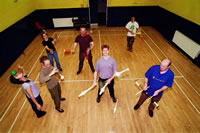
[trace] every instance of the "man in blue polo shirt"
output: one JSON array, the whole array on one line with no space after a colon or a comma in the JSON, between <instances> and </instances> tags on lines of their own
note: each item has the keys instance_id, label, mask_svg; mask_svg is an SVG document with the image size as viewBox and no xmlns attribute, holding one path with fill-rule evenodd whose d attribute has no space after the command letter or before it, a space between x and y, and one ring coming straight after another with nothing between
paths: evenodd
<instances>
[{"instance_id":1,"label":"man in blue polo shirt","mask_svg":"<svg viewBox=\"0 0 200 133\"><path fill-rule=\"evenodd\" d=\"M164 90L165 90L172 87L173 80L174 78L174 74L169 68L171 64L171 61L168 59L164 59L161 63L160 65L156 65L151 67L145 74L145 83L142 94L138 102L134 107L134 110L137 110L143 103L147 98L152 97L151 100L151 102L148 108L150 117L153 117L153 111L154 107L153 103L156 102L158 102L161 98Z\"/></svg>"}]
</instances>

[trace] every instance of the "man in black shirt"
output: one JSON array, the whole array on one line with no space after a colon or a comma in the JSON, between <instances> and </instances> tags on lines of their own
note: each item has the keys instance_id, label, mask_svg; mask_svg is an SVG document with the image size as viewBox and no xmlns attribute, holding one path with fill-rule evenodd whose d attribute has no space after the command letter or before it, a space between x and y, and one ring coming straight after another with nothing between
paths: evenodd
<instances>
[{"instance_id":1,"label":"man in black shirt","mask_svg":"<svg viewBox=\"0 0 200 133\"><path fill-rule=\"evenodd\" d=\"M45 46L47 54L50 60L52 66L54 66L53 58L55 59L57 67L61 72L62 70L62 69L60 65L58 57L57 52L54 46L56 43L56 39L54 39L50 37L47 36L47 33L43 33L42 36L43 40L42 44L44 45L42 46Z\"/></svg>"},{"instance_id":2,"label":"man in black shirt","mask_svg":"<svg viewBox=\"0 0 200 133\"><path fill-rule=\"evenodd\" d=\"M81 71L83 67L83 64L85 57L88 57L88 61L91 69L93 73L95 71L94 68L92 61L92 57L91 50L94 46L93 40L90 35L87 34L86 29L85 27L81 27L80 30L80 35L77 36L75 40L74 47L72 51L72 53L75 53L75 50L78 42L80 47L79 58L79 70L77 72L78 75Z\"/></svg>"}]
</instances>

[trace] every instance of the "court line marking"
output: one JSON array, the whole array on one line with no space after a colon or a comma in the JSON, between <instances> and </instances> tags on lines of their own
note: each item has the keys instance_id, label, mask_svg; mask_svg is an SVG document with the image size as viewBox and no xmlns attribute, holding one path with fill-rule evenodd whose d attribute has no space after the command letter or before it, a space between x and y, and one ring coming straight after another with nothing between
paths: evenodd
<instances>
[{"instance_id":1,"label":"court line marking","mask_svg":"<svg viewBox=\"0 0 200 133\"><path fill-rule=\"evenodd\" d=\"M58 36L59 39L60 37L63 32L60 32Z\"/></svg>"},{"instance_id":2,"label":"court line marking","mask_svg":"<svg viewBox=\"0 0 200 133\"><path fill-rule=\"evenodd\" d=\"M28 99L25 99L23 104L20 109L15 119L10 128L8 132L10 132L15 124L18 118L18 117L20 114L27 100ZM37 81L38 78L40 73L38 73L38 76L37 74L36 78L34 82Z\"/></svg>"},{"instance_id":3,"label":"court line marking","mask_svg":"<svg viewBox=\"0 0 200 133\"><path fill-rule=\"evenodd\" d=\"M175 80L174 78L174 80L179 89L180 91L181 89L181 91L186 98L193 107L197 112L199 115L199 111L196 107L191 101L185 93L180 86ZM147 42L145 39L144 41L153 53L160 62L161 62L161 61L157 55L156 54L151 47ZM183 78L184 78L184 77L183 76Z\"/></svg>"},{"instance_id":4,"label":"court line marking","mask_svg":"<svg viewBox=\"0 0 200 133\"><path fill-rule=\"evenodd\" d=\"M21 112L24 107L25 104L27 100L26 98L18 113L16 116L16 117L11 126L8 132L9 133L10 133L16 122ZM43 53L45 49L44 47L40 55L37 59L31 70L28 75L29 76L30 75L38 60ZM84 81L94 81L92 80L72 80L73 81L79 81L77 82ZM39 76L39 72L38 75L37 75L35 80L34 82L35 84ZM99 32L100 46L101 47L101 43L100 34ZM5 115L9 109L8 107L6 113L4 112ZM62 33L61 31L58 37L59 38L61 33ZM13 103L15 99L17 97L14 98L12 103ZM21 90L22 87L19 87L21 88L17 91ZM71 82L71 80L70 81L65 81L67 82ZM55 32L54 33L52 36L54 36ZM19 94L15 95L17 96ZM11 103L10 107L12 105ZM4 114L3 118L5 116ZM100 50L101 53L101 48Z\"/></svg>"},{"instance_id":5,"label":"court line marking","mask_svg":"<svg viewBox=\"0 0 200 133\"><path fill-rule=\"evenodd\" d=\"M3 114L0 119L0 123L3 119L4 117L5 116L12 105L19 93L22 88L23 87L20 87L17 92L17 94L16 94L11 102L4 113ZM45 49L44 47L41 53L36 60L34 64L28 74L28 77L30 75L33 70L33 69L36 65L36 64L43 53Z\"/></svg>"},{"instance_id":6,"label":"court line marking","mask_svg":"<svg viewBox=\"0 0 200 133\"><path fill-rule=\"evenodd\" d=\"M100 36L105 36L116 35L121 35L119 36L123 35L126 36L126 34L103 34ZM62 35L59 37L76 37L77 35L72 36L68 36ZM90 36L98 36L100 35L91 35L90 33Z\"/></svg>"},{"instance_id":7,"label":"court line marking","mask_svg":"<svg viewBox=\"0 0 200 133\"><path fill-rule=\"evenodd\" d=\"M124 30L104 30L96 29L95 31L95 27L93 30L90 29L86 31L92 31L93 32L98 31L96 32L101 31L125 31L126 32L125 28ZM74 31L68 30L70 31L64 31L63 33L71 32L75 32L80 33L80 31ZM58 32L57 31L57 33L58 33Z\"/></svg>"},{"instance_id":8,"label":"court line marking","mask_svg":"<svg viewBox=\"0 0 200 133\"><path fill-rule=\"evenodd\" d=\"M59 80L58 82L90 82L95 80L62 80L64 81ZM38 81L33 82L36 84L41 83Z\"/></svg>"},{"instance_id":9,"label":"court line marking","mask_svg":"<svg viewBox=\"0 0 200 133\"><path fill-rule=\"evenodd\" d=\"M12 125L11 126L11 127L8 132L10 132L15 124L17 119L23 108L27 100L26 98L22 106L15 119ZM182 92L193 106L194 107L195 107L196 111L198 111L198 113L200 113L194 105L192 103L188 97L187 96L182 89L180 89L184 92ZM69 82L74 81L78 82L83 81L94 81L92 80L69 80L67 82L71 81ZM177 76L177 78L184 78L184 76ZM177 85L177 86L181 88L175 80L174 80ZM143 78L132 78L135 79L145 79ZM36 80L39 76L39 72L36 78ZM61 33L60 33L58 37L59 38ZM127 80L127 79L120 79L123 80ZM100 38L100 34L99 32L99 36ZM159 57L158 60L160 61ZM101 46L101 41L100 44ZM129 80L131 79L128 79L128 81ZM44 49L43 50L44 52Z\"/></svg>"},{"instance_id":10,"label":"court line marking","mask_svg":"<svg viewBox=\"0 0 200 133\"><path fill-rule=\"evenodd\" d=\"M185 96L190 103L198 113L199 115L200 113L200 112L195 106L185 93L182 89L180 85L177 83L175 79L174 80L175 83L181 91L184 96Z\"/></svg>"},{"instance_id":11,"label":"court line marking","mask_svg":"<svg viewBox=\"0 0 200 133\"><path fill-rule=\"evenodd\" d=\"M159 50L165 57L166 58L168 58L166 55L157 45L147 33L142 29L142 30L145 34L145 35L149 36L148 37ZM199 92L194 88L188 80L184 77L184 79L195 92L198 96L200 96ZM179 74L184 76L177 68L174 64L172 64L179 73Z\"/></svg>"},{"instance_id":12,"label":"court line marking","mask_svg":"<svg viewBox=\"0 0 200 133\"><path fill-rule=\"evenodd\" d=\"M91 82L95 80L62 80L64 81L59 80L59 82L67 82L65 83L69 82L67 83L78 82ZM133 80L144 79L144 77L140 78L122 78L119 80L128 80L126 81ZM174 78L185 78L182 76L174 76ZM37 84L41 83L38 81L33 82L36 84ZM39 74L38 73L38 75L39 75ZM117 80L117 79L116 78L116 80Z\"/></svg>"},{"instance_id":13,"label":"court line marking","mask_svg":"<svg viewBox=\"0 0 200 133\"><path fill-rule=\"evenodd\" d=\"M27 100L26 98L18 113L16 117L9 130L8 133L10 133L18 118L18 117L20 114Z\"/></svg>"},{"instance_id":14,"label":"court line marking","mask_svg":"<svg viewBox=\"0 0 200 133\"><path fill-rule=\"evenodd\" d=\"M15 119L12 124L8 132L9 133L10 133L18 118L21 112L24 107L25 104L27 100L27 98L25 98L24 102L19 111L15 118ZM36 78L34 82L38 79L40 73L38 73L38 76L37 74Z\"/></svg>"},{"instance_id":15,"label":"court line marking","mask_svg":"<svg viewBox=\"0 0 200 133\"><path fill-rule=\"evenodd\" d=\"M119 80L132 80L145 79L145 77L141 78L123 78ZM184 78L184 76L174 76L174 78Z\"/></svg>"},{"instance_id":16,"label":"court line marking","mask_svg":"<svg viewBox=\"0 0 200 133\"><path fill-rule=\"evenodd\" d=\"M25 104L27 100L27 98L26 98L18 113L10 128L8 132L9 133L10 133L16 122L21 112L24 107ZM38 78L40 73L38 73L34 82L35 84ZM74 81L78 81L79 82L84 80L72 80ZM40 57L44 50L43 48L43 50L39 57ZM90 81L94 81L92 80L87 80ZM53 35L54 35L54 34L53 33ZM60 35L60 34L59 33L59 35ZM58 37L59 39L59 36ZM60 82L60 81L59 80L59 82ZM63 82L63 81L62 80L62 82ZM68 82L69 82L69 81L68 80ZM22 87L21 86L21 88L22 88Z\"/></svg>"},{"instance_id":17,"label":"court line marking","mask_svg":"<svg viewBox=\"0 0 200 133\"><path fill-rule=\"evenodd\" d=\"M53 38L56 33L61 33L59 32L54 32L52 36Z\"/></svg>"},{"instance_id":18,"label":"court line marking","mask_svg":"<svg viewBox=\"0 0 200 133\"><path fill-rule=\"evenodd\" d=\"M0 123L2 121L4 117L7 113L11 106L15 100L19 93L22 88L23 87L20 87L17 92L17 94L16 94L11 102L4 113L3 114L0 119ZM30 75L32 71L40 57L43 53L45 49L44 47L41 53L37 59L36 60L36 61L31 69L28 74L28 77ZM52 36L52 38L55 34L56 33L60 33L58 32L54 32Z\"/></svg>"},{"instance_id":19,"label":"court line marking","mask_svg":"<svg viewBox=\"0 0 200 133\"><path fill-rule=\"evenodd\" d=\"M17 115L9 130L8 132L10 132L15 124L21 112L24 107L25 104L27 100L26 98L23 104L20 109L20 110ZM94 80L66 80L66 82L84 82L87 81L85 82L90 81L92 82ZM132 80L141 79L145 79L143 78L131 78L129 79L120 79L123 80ZM39 72L38 74L34 83L36 83L36 79L37 80L39 76ZM178 78L181 78L181 76L178 76ZM138 93L139 94L141 91ZM198 111L197 108L196 110ZM62 82L64 82L63 80Z\"/></svg>"}]
</instances>

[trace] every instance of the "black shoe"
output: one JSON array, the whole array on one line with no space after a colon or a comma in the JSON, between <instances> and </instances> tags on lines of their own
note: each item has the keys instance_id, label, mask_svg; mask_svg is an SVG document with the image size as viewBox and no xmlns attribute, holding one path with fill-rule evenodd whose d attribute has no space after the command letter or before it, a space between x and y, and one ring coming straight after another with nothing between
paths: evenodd
<instances>
[{"instance_id":1,"label":"black shoe","mask_svg":"<svg viewBox=\"0 0 200 133\"><path fill-rule=\"evenodd\" d=\"M65 101L67 99L63 98L60 98L60 101Z\"/></svg>"},{"instance_id":2,"label":"black shoe","mask_svg":"<svg viewBox=\"0 0 200 133\"><path fill-rule=\"evenodd\" d=\"M79 71L78 70L77 75L80 74L81 71Z\"/></svg>"},{"instance_id":3,"label":"black shoe","mask_svg":"<svg viewBox=\"0 0 200 133\"><path fill-rule=\"evenodd\" d=\"M92 70L93 74L95 71L96 70Z\"/></svg>"},{"instance_id":4,"label":"black shoe","mask_svg":"<svg viewBox=\"0 0 200 133\"><path fill-rule=\"evenodd\" d=\"M149 110L149 116L152 117L153 117L153 111L151 110Z\"/></svg>"},{"instance_id":5,"label":"black shoe","mask_svg":"<svg viewBox=\"0 0 200 133\"><path fill-rule=\"evenodd\" d=\"M113 102L116 103L117 99L114 97L113 99L112 97Z\"/></svg>"},{"instance_id":6,"label":"black shoe","mask_svg":"<svg viewBox=\"0 0 200 133\"><path fill-rule=\"evenodd\" d=\"M65 112L64 111L64 110L60 108L56 108L57 111L61 113Z\"/></svg>"},{"instance_id":7,"label":"black shoe","mask_svg":"<svg viewBox=\"0 0 200 133\"><path fill-rule=\"evenodd\" d=\"M39 115L36 117L40 118L46 114L46 112L45 111L41 111Z\"/></svg>"},{"instance_id":8,"label":"black shoe","mask_svg":"<svg viewBox=\"0 0 200 133\"><path fill-rule=\"evenodd\" d=\"M132 52L132 50L130 49L127 51Z\"/></svg>"},{"instance_id":9,"label":"black shoe","mask_svg":"<svg viewBox=\"0 0 200 133\"><path fill-rule=\"evenodd\" d=\"M137 110L140 106L137 104L134 106L134 110Z\"/></svg>"},{"instance_id":10,"label":"black shoe","mask_svg":"<svg viewBox=\"0 0 200 133\"><path fill-rule=\"evenodd\" d=\"M97 103L99 103L101 99L99 98L96 99Z\"/></svg>"},{"instance_id":11,"label":"black shoe","mask_svg":"<svg viewBox=\"0 0 200 133\"><path fill-rule=\"evenodd\" d=\"M63 68L59 69L59 71L64 71L61 69Z\"/></svg>"}]
</instances>

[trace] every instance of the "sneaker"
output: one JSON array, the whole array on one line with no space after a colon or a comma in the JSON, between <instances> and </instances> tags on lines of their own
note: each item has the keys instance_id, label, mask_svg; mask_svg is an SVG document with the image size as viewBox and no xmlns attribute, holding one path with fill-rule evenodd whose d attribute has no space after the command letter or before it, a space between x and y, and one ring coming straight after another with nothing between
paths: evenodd
<instances>
[{"instance_id":1,"label":"sneaker","mask_svg":"<svg viewBox=\"0 0 200 133\"><path fill-rule=\"evenodd\" d=\"M153 117L153 111L151 110L149 110L149 116L152 117Z\"/></svg>"},{"instance_id":2,"label":"sneaker","mask_svg":"<svg viewBox=\"0 0 200 133\"><path fill-rule=\"evenodd\" d=\"M46 114L46 112L45 111L41 111L39 115L36 117L40 118Z\"/></svg>"},{"instance_id":3,"label":"sneaker","mask_svg":"<svg viewBox=\"0 0 200 133\"><path fill-rule=\"evenodd\" d=\"M61 67L59 70L59 71L63 71Z\"/></svg>"},{"instance_id":4,"label":"sneaker","mask_svg":"<svg viewBox=\"0 0 200 133\"><path fill-rule=\"evenodd\" d=\"M67 99L63 98L60 98L60 101L65 101Z\"/></svg>"},{"instance_id":5,"label":"sneaker","mask_svg":"<svg viewBox=\"0 0 200 133\"><path fill-rule=\"evenodd\" d=\"M134 106L134 110L137 110L140 106L137 104Z\"/></svg>"},{"instance_id":6,"label":"sneaker","mask_svg":"<svg viewBox=\"0 0 200 133\"><path fill-rule=\"evenodd\" d=\"M79 71L78 70L77 75L79 75L81 71Z\"/></svg>"},{"instance_id":7,"label":"sneaker","mask_svg":"<svg viewBox=\"0 0 200 133\"><path fill-rule=\"evenodd\" d=\"M96 99L97 103L99 103L101 99L99 98Z\"/></svg>"},{"instance_id":8,"label":"sneaker","mask_svg":"<svg viewBox=\"0 0 200 133\"><path fill-rule=\"evenodd\" d=\"M65 112L64 111L64 110L60 108L56 108L57 111L61 113Z\"/></svg>"},{"instance_id":9,"label":"sneaker","mask_svg":"<svg viewBox=\"0 0 200 133\"><path fill-rule=\"evenodd\" d=\"M116 103L116 101L117 101L115 97L111 99L114 101L112 102Z\"/></svg>"}]
</instances>

